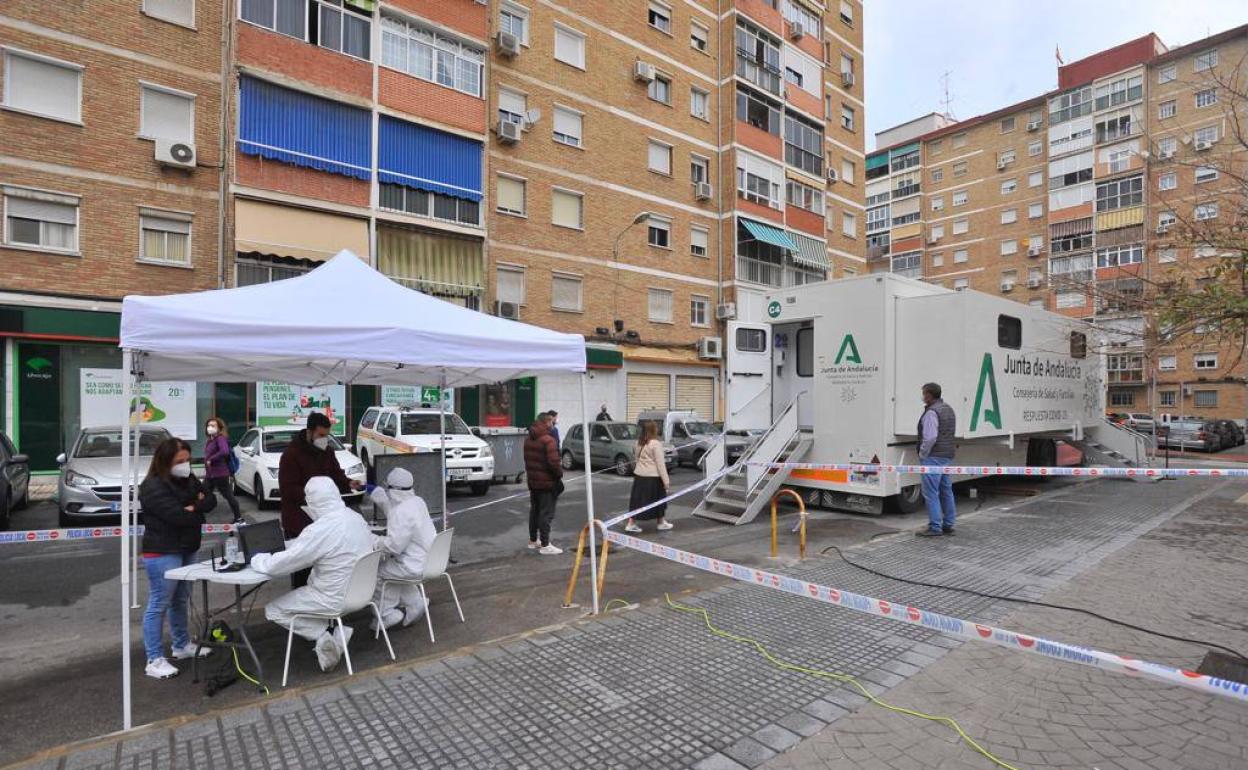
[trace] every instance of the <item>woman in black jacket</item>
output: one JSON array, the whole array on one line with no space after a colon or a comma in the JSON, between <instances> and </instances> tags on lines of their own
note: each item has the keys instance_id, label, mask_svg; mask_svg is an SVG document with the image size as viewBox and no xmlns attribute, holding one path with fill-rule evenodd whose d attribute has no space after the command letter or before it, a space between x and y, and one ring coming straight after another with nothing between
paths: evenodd
<instances>
[{"instance_id":1,"label":"woman in black jacket","mask_svg":"<svg viewBox=\"0 0 1248 770\"><path fill-rule=\"evenodd\" d=\"M172 655L176 660L194 657L196 649L189 636L188 621L189 582L166 580L165 573L169 570L194 563L201 543L201 530L206 514L215 508L216 498L191 472L189 446L180 439L170 437L157 446L148 473L139 490L142 520L145 528L142 545L145 566L149 579L149 597L143 621L143 636L147 659L146 675L162 680L174 676L179 672L164 656L162 639L165 616L168 615L173 644Z\"/></svg>"}]
</instances>

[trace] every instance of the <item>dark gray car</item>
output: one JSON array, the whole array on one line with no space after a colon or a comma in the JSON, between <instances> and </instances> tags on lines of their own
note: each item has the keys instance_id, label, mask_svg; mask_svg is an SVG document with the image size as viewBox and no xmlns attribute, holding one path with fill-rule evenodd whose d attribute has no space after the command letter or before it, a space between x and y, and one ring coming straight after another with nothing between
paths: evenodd
<instances>
[{"instance_id":1,"label":"dark gray car","mask_svg":"<svg viewBox=\"0 0 1248 770\"><path fill-rule=\"evenodd\" d=\"M638 425L624 422L604 421L590 423L590 448L593 468L614 467L618 475L625 476L632 474L636 445L640 434ZM561 462L566 471L585 466L581 423L572 426L562 440ZM676 464L676 451L670 446L665 448L665 463L670 468Z\"/></svg>"}]
</instances>

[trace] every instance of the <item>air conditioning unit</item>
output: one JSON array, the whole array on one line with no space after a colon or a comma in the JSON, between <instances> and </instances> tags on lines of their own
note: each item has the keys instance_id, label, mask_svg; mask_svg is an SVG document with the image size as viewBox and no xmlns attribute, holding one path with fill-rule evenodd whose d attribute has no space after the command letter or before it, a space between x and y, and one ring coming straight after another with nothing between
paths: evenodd
<instances>
[{"instance_id":1,"label":"air conditioning unit","mask_svg":"<svg viewBox=\"0 0 1248 770\"><path fill-rule=\"evenodd\" d=\"M803 27L800 23L792 22L789 26L789 37L794 40L799 40L805 35L805 31Z\"/></svg>"},{"instance_id":2,"label":"air conditioning unit","mask_svg":"<svg viewBox=\"0 0 1248 770\"><path fill-rule=\"evenodd\" d=\"M1186 397L1191 395L1192 391L1191 386L1182 386L1182 395Z\"/></svg>"},{"instance_id":3,"label":"air conditioning unit","mask_svg":"<svg viewBox=\"0 0 1248 770\"><path fill-rule=\"evenodd\" d=\"M698 342L698 357L702 360L720 360L722 357L722 337L701 337Z\"/></svg>"},{"instance_id":4,"label":"air conditioning unit","mask_svg":"<svg viewBox=\"0 0 1248 770\"><path fill-rule=\"evenodd\" d=\"M194 145L189 143L169 140L158 139L155 143L155 159L159 164L169 166L191 170L196 169L196 150Z\"/></svg>"},{"instance_id":5,"label":"air conditioning unit","mask_svg":"<svg viewBox=\"0 0 1248 770\"><path fill-rule=\"evenodd\" d=\"M836 169L832 168L828 168L826 177L829 183L836 183L839 179L839 175Z\"/></svg>"},{"instance_id":6,"label":"air conditioning unit","mask_svg":"<svg viewBox=\"0 0 1248 770\"><path fill-rule=\"evenodd\" d=\"M1196 140L1194 144L1194 149L1197 151L1204 151L1209 149L1213 146L1212 142L1205 140Z\"/></svg>"},{"instance_id":7,"label":"air conditioning unit","mask_svg":"<svg viewBox=\"0 0 1248 770\"><path fill-rule=\"evenodd\" d=\"M495 315L501 318L515 320L519 320L519 306L516 302L499 301L495 301Z\"/></svg>"},{"instance_id":8,"label":"air conditioning unit","mask_svg":"<svg viewBox=\"0 0 1248 770\"><path fill-rule=\"evenodd\" d=\"M1041 127L1042 123L1038 120L1033 121L1029 121L1026 126L1027 131L1032 132L1038 131Z\"/></svg>"},{"instance_id":9,"label":"air conditioning unit","mask_svg":"<svg viewBox=\"0 0 1248 770\"><path fill-rule=\"evenodd\" d=\"M1170 229L1170 225L1159 225L1156 229L1156 234L1161 235L1168 233Z\"/></svg>"},{"instance_id":10,"label":"air conditioning unit","mask_svg":"<svg viewBox=\"0 0 1248 770\"><path fill-rule=\"evenodd\" d=\"M735 302L717 304L715 314L717 320L724 321L734 320L737 315L737 310Z\"/></svg>"},{"instance_id":11,"label":"air conditioning unit","mask_svg":"<svg viewBox=\"0 0 1248 770\"><path fill-rule=\"evenodd\" d=\"M708 182L697 182L694 187L695 200L711 200L713 193L712 185Z\"/></svg>"},{"instance_id":12,"label":"air conditioning unit","mask_svg":"<svg viewBox=\"0 0 1248 770\"><path fill-rule=\"evenodd\" d=\"M1014 288L1014 282L1003 281L1000 285L1000 290L1003 292L1011 292Z\"/></svg>"},{"instance_id":13,"label":"air conditioning unit","mask_svg":"<svg viewBox=\"0 0 1248 770\"><path fill-rule=\"evenodd\" d=\"M640 61L636 61L634 69L634 79L641 82L650 83L654 81L656 76L656 68L651 64Z\"/></svg>"},{"instance_id":14,"label":"air conditioning unit","mask_svg":"<svg viewBox=\"0 0 1248 770\"><path fill-rule=\"evenodd\" d=\"M1008 162L1005 160L998 160L996 166L997 170L1003 170L1007 168Z\"/></svg>"},{"instance_id":15,"label":"air conditioning unit","mask_svg":"<svg viewBox=\"0 0 1248 770\"><path fill-rule=\"evenodd\" d=\"M497 135L500 142L507 144L513 144L519 142L522 137L522 128L521 124L507 120L500 120L497 127Z\"/></svg>"},{"instance_id":16,"label":"air conditioning unit","mask_svg":"<svg viewBox=\"0 0 1248 770\"><path fill-rule=\"evenodd\" d=\"M1042 248L1037 246L1033 246L1028 248L1027 255L1029 257L1035 257L1039 256L1042 252Z\"/></svg>"},{"instance_id":17,"label":"air conditioning unit","mask_svg":"<svg viewBox=\"0 0 1248 770\"><path fill-rule=\"evenodd\" d=\"M1043 280L1038 278L1028 279L1028 288L1035 289L1043 287Z\"/></svg>"},{"instance_id":18,"label":"air conditioning unit","mask_svg":"<svg viewBox=\"0 0 1248 770\"><path fill-rule=\"evenodd\" d=\"M1175 155L1174 151L1166 151L1160 152L1157 156L1159 160L1165 160L1172 159Z\"/></svg>"},{"instance_id":19,"label":"air conditioning unit","mask_svg":"<svg viewBox=\"0 0 1248 770\"><path fill-rule=\"evenodd\" d=\"M849 70L841 73L843 87L852 87L855 83L855 74Z\"/></svg>"},{"instance_id":20,"label":"air conditioning unit","mask_svg":"<svg viewBox=\"0 0 1248 770\"><path fill-rule=\"evenodd\" d=\"M521 42L518 36L509 32L499 31L496 36L495 40L497 49L503 56L512 57L519 55L521 51Z\"/></svg>"}]
</instances>

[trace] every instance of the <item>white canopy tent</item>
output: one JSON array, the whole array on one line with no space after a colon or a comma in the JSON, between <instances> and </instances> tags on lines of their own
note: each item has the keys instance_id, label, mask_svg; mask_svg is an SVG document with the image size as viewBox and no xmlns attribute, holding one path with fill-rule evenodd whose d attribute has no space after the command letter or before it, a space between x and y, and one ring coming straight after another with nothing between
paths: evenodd
<instances>
[{"instance_id":1,"label":"white canopy tent","mask_svg":"<svg viewBox=\"0 0 1248 770\"><path fill-rule=\"evenodd\" d=\"M461 387L499 382L543 371L581 372L582 411L588 420L585 398L586 353L583 338L480 313L406 288L386 278L348 251L344 251L306 275L273 283L231 289L162 296L128 296L123 301L120 344L126 376L126 420L140 380L172 380L240 382L277 381L312 387L331 384L390 384ZM122 640L124 729L131 729L130 594L136 555L131 548L132 494L128 487L122 493ZM597 574L592 476L586 463L585 476L592 576ZM137 483L132 477L131 431L123 431L123 485ZM593 611L598 612L597 582L591 579ZM589 426L582 431L585 457L589 457ZM444 501L444 528L449 517Z\"/></svg>"}]
</instances>

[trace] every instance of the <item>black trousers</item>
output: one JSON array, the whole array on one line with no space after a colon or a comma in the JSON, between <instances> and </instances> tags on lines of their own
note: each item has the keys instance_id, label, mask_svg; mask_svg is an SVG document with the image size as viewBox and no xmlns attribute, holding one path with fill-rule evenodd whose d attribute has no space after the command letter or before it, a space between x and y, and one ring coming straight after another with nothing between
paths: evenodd
<instances>
[{"instance_id":1,"label":"black trousers","mask_svg":"<svg viewBox=\"0 0 1248 770\"><path fill-rule=\"evenodd\" d=\"M548 545L550 541L550 528L555 514L556 496L554 490L530 490L530 516L529 520L530 542L539 540L542 546Z\"/></svg>"},{"instance_id":2,"label":"black trousers","mask_svg":"<svg viewBox=\"0 0 1248 770\"><path fill-rule=\"evenodd\" d=\"M229 507L232 513L232 520L237 522L241 517L239 505L233 491L232 479L228 476L215 478L205 479L205 483L208 488L221 496L225 501Z\"/></svg>"}]
</instances>

